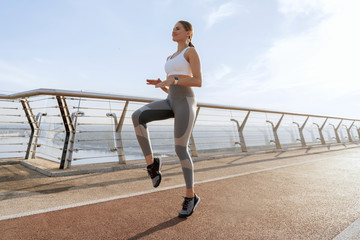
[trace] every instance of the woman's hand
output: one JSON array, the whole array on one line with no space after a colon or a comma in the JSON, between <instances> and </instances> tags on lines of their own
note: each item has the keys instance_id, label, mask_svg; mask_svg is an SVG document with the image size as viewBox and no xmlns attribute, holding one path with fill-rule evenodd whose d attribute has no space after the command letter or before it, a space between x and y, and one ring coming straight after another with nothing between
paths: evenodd
<instances>
[{"instance_id":1,"label":"woman's hand","mask_svg":"<svg viewBox=\"0 0 360 240\"><path fill-rule=\"evenodd\" d=\"M174 83L174 79L170 78L166 80L161 82L161 81L154 86L157 88L162 88L167 87L173 84Z\"/></svg>"},{"instance_id":2,"label":"woman's hand","mask_svg":"<svg viewBox=\"0 0 360 240\"><path fill-rule=\"evenodd\" d=\"M157 84L162 82L159 77L157 80L147 79L146 82L147 80L147 85L157 85Z\"/></svg>"},{"instance_id":3,"label":"woman's hand","mask_svg":"<svg viewBox=\"0 0 360 240\"><path fill-rule=\"evenodd\" d=\"M167 81L164 81L164 82L159 79L161 78L156 79L158 80L149 79L145 80L147 81L147 85L153 85L157 88L161 87L160 88L165 92L168 93L168 88L165 86L169 86L169 85L159 86L158 85L163 83Z\"/></svg>"}]
</instances>

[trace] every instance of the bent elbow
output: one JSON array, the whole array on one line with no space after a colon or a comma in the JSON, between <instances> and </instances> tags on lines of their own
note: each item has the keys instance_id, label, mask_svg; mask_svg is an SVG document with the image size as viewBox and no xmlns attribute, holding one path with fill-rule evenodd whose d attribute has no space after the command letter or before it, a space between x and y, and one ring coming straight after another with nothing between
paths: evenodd
<instances>
[{"instance_id":1,"label":"bent elbow","mask_svg":"<svg viewBox=\"0 0 360 240\"><path fill-rule=\"evenodd\" d=\"M195 86L199 87L202 87L202 78L200 78L202 77L198 78L197 85Z\"/></svg>"}]
</instances>

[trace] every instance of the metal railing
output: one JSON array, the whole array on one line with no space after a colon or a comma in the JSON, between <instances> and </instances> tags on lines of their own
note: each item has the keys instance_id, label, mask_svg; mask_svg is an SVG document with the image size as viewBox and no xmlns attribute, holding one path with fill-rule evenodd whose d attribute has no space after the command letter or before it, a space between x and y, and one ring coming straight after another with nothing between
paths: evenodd
<instances>
[{"instance_id":1,"label":"metal railing","mask_svg":"<svg viewBox=\"0 0 360 240\"><path fill-rule=\"evenodd\" d=\"M30 91L7 95L0 94L0 158L23 157L27 159L38 157L58 162L61 169L69 168L73 164L82 164L118 161L121 165L131 160L142 159L142 154L138 144L132 124L131 113L143 105L156 99L133 97L110 94L76 91L48 89L38 89ZM249 152L290 148L298 148L317 145L336 144L351 142L358 142L360 137L359 119L355 119L254 109L210 104L202 104L197 104L196 121L189 143L189 147L193 156L219 152ZM174 156L173 119L149 123L149 127L154 152L162 156Z\"/></svg>"}]
</instances>

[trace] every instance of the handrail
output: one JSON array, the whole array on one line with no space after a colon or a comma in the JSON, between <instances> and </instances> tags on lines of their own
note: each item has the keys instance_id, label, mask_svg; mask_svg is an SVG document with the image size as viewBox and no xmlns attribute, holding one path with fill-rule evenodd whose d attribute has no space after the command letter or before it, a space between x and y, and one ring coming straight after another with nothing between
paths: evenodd
<instances>
[{"instance_id":1,"label":"handrail","mask_svg":"<svg viewBox=\"0 0 360 240\"><path fill-rule=\"evenodd\" d=\"M119 100L137 102L151 102L160 99L156 98L146 98L140 97L111 94L91 92L79 91L70 90L52 89L39 88L33 90L11 94L0 94L0 99L16 99L36 96L43 95L60 96L77 97L92 98L112 100ZM306 116L320 118L338 119L354 121L360 121L360 119L347 118L331 116L322 115L318 115L298 113L277 111L264 109L247 108L243 107L239 107L228 105L207 104L203 103L197 103L198 107L212 108L221 109L235 110L246 111L267 113L280 114L292 115L297 116Z\"/></svg>"},{"instance_id":2,"label":"handrail","mask_svg":"<svg viewBox=\"0 0 360 240\"><path fill-rule=\"evenodd\" d=\"M125 156L137 156L137 152L133 150L136 145L135 135L131 126L129 114L133 109L128 109L128 105L132 103L147 103L161 99L128 96L113 94L81 91L41 88L28 91L5 95L0 93L0 98L5 105L1 108L5 112L2 116L1 123L19 123L17 119L26 117L30 132L18 134L10 137L29 136L25 158L35 158L36 152L47 157L60 160L60 168L69 168L74 160L116 157L121 164L126 164ZM282 122L285 115L293 117L291 124L297 124L302 147L319 144L316 140L320 139L322 145L332 142L330 134L325 141L323 134L329 130L325 128L325 124L331 125L338 124L338 128L334 127L337 142L341 143L339 136L342 132L338 129L342 121L352 121L350 127L346 127L348 137L341 136L344 142L346 137L350 142L357 138L356 142L360 141L360 128L353 123L359 123L360 119L356 119L328 116L276 111L264 109L258 109L216 104L198 103L195 119L196 123L189 142L192 156L197 156L200 152L208 153L216 151L238 151L236 144L240 144L242 152L247 152L248 148L253 150L272 148L270 143L275 143L277 149L293 147L297 144L292 132L289 140L289 131L284 135L283 131L289 126L282 126L291 120L287 118ZM311 131L311 140L307 143L303 133L304 128L310 117L317 119L313 124L318 126L317 133L318 138ZM160 139L157 144L158 150L167 155L169 150L166 132L154 129L159 135L153 140ZM41 100L54 99L55 103L42 107L37 106L39 98L31 98L45 95L49 97ZM72 157L80 150L96 150L93 155L85 151L86 157ZM94 116L106 118L112 117L111 124L101 120L88 120ZM224 126L228 127L231 121L237 123L237 132L231 123L231 133L224 131ZM281 117L275 121L268 119L268 114L277 114ZM304 121L296 118L300 116L306 118L301 127L296 121ZM250 114L253 120L243 133ZM15 149L2 148L3 152L13 153ZM58 126L63 128L62 135L56 134ZM9 108L13 104L18 105L20 101L22 108ZM266 133L269 126L265 123L270 123L272 127L272 133ZM46 146L56 149L62 153L47 150ZM14 111L23 111L23 115L14 115ZM45 151L38 151L37 147L45 146ZM93 102L98 102L102 107L92 106ZM9 133L9 127L3 124L3 129ZM209 115L215 109L219 114ZM86 106L87 102L91 102L92 107ZM107 130L107 126L112 126L112 131ZM238 132L238 141L233 133ZM352 131L355 126L357 137ZM109 102L109 108L102 105ZM76 107L71 101L77 100ZM255 112L262 113L261 115L252 114ZM45 116L45 121L41 120L41 116ZM35 117L34 110L39 111ZM255 136L251 131L256 130ZM102 110L109 110L106 114ZM95 145L89 141L96 141ZM218 132L224 133L221 137ZM26 125L26 121L20 123ZM322 127L318 125L322 121ZM214 127L219 128L215 132ZM262 119L259 123L257 118ZM351 134L355 135L353 140ZM115 107L110 107L114 103ZM246 112L245 117L242 112ZM239 123L241 118L245 118ZM270 139L273 134L274 139ZM164 127L169 125L160 125Z\"/></svg>"}]
</instances>

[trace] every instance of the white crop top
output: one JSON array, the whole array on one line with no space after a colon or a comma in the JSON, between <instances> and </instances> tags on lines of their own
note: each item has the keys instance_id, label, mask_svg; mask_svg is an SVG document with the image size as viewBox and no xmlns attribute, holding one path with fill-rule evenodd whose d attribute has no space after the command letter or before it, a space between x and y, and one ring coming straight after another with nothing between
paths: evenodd
<instances>
[{"instance_id":1,"label":"white crop top","mask_svg":"<svg viewBox=\"0 0 360 240\"><path fill-rule=\"evenodd\" d=\"M187 47L180 53L174 57L167 60L165 64L165 72L166 72L168 76L175 75L183 75L192 76L192 73L189 62L184 58L184 55L185 51L190 47Z\"/></svg>"}]
</instances>

